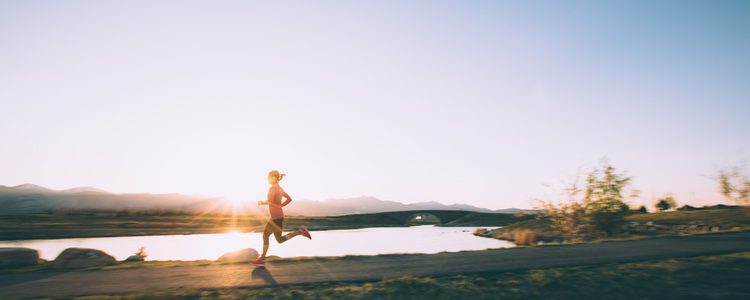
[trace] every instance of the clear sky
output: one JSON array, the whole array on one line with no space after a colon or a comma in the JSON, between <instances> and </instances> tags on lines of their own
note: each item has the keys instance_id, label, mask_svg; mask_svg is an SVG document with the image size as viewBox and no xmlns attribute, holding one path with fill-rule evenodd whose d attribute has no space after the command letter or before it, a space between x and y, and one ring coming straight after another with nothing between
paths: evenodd
<instances>
[{"instance_id":1,"label":"clear sky","mask_svg":"<svg viewBox=\"0 0 750 300\"><path fill-rule=\"evenodd\" d=\"M672 191L679 203L712 204L721 199L711 175L718 169L750 158L750 1L293 1L0 1L0 184L12 185L30 182L54 188L93 186L116 192L175 192L257 200L266 192L265 175L272 168L289 174L282 183L294 198L315 200L366 195L403 202L433 201L469 204L492 208L530 207L530 199L554 194L552 187L597 164L602 156L631 175L645 202Z\"/></svg>"}]
</instances>

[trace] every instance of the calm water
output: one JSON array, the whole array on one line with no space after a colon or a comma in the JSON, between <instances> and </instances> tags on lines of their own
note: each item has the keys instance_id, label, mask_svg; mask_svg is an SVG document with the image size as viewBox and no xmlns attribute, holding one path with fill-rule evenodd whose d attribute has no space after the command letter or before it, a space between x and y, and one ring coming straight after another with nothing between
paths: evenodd
<instances>
[{"instance_id":1,"label":"calm water","mask_svg":"<svg viewBox=\"0 0 750 300\"><path fill-rule=\"evenodd\" d=\"M316 256L371 255L401 253L436 253L446 251L481 250L485 249L515 247L513 243L494 239L478 237L471 234L476 227L451 227L418 226L414 227L374 228L322 231L312 231L313 239L309 240L303 237L297 237L279 246L272 237L269 254L283 257ZM223 234L206 234L118 237L15 241L1 241L0 247L25 247L39 250L41 257L52 261L64 248L75 247L92 248L105 251L120 261L135 253L139 247L144 246L148 254L147 260L198 260L202 259L215 260L224 253L245 248L262 249L262 238L260 233L225 233Z\"/></svg>"}]
</instances>

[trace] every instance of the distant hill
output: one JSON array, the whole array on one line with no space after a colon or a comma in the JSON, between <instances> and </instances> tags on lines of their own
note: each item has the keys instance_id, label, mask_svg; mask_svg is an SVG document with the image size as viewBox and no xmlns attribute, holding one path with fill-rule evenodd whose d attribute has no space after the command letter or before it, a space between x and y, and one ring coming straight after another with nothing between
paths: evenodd
<instances>
[{"instance_id":1,"label":"distant hill","mask_svg":"<svg viewBox=\"0 0 750 300\"><path fill-rule=\"evenodd\" d=\"M65 193L108 193L108 192L97 188L91 187L76 187L78 188L73 188L60 191L60 192Z\"/></svg>"},{"instance_id":2,"label":"distant hill","mask_svg":"<svg viewBox=\"0 0 750 300\"><path fill-rule=\"evenodd\" d=\"M302 200L295 200L294 204L285 208L285 213L292 215L319 216L329 216L386 212L417 210L454 210L478 212L514 214L526 212L527 213L535 213L535 211L518 209L514 208L494 210L487 209L465 204L456 204L448 205L437 202L422 202L410 204L406 204L398 202L381 200L375 197L361 196L361 197L341 199L331 199L322 201Z\"/></svg>"},{"instance_id":3,"label":"distant hill","mask_svg":"<svg viewBox=\"0 0 750 300\"><path fill-rule=\"evenodd\" d=\"M492 211L495 213L515 214L523 213L528 214L535 214L539 213L539 210L525 209L512 208L508 208L506 209L497 209Z\"/></svg>"},{"instance_id":4,"label":"distant hill","mask_svg":"<svg viewBox=\"0 0 750 300\"><path fill-rule=\"evenodd\" d=\"M0 212L7 213L20 213L46 211L56 209L100 209L109 210L132 209L149 209L200 210L223 205L220 199L211 197L191 196L176 194L117 194L90 187L82 187L58 191L31 184L24 184L11 187L0 185Z\"/></svg>"},{"instance_id":5,"label":"distant hill","mask_svg":"<svg viewBox=\"0 0 750 300\"><path fill-rule=\"evenodd\" d=\"M53 192L55 191L41 186L27 183L28 184L22 184L17 186L11 187L0 186L0 188L9 192L13 191L22 192L29 192L27 193L37 192L42 193Z\"/></svg>"},{"instance_id":6,"label":"distant hill","mask_svg":"<svg viewBox=\"0 0 750 300\"><path fill-rule=\"evenodd\" d=\"M24 184L11 187L0 185L0 212L9 213L20 213L37 212L58 209L98 209L107 210L138 209L151 210L155 209L222 212L230 212L233 206L217 197L191 196L177 194L116 194L92 187L81 187L62 190L54 190L31 184ZM340 199L331 199L322 201L302 200L295 200L292 205L285 207L285 213L294 216L331 216L417 210L456 210L476 212L516 214L523 212L534 212L515 208L495 210L477 207L465 204L456 204L448 205L436 202L424 202L409 204L392 201L381 200L374 197L363 196L354 198ZM257 212L256 208L246 208L246 212Z\"/></svg>"}]
</instances>

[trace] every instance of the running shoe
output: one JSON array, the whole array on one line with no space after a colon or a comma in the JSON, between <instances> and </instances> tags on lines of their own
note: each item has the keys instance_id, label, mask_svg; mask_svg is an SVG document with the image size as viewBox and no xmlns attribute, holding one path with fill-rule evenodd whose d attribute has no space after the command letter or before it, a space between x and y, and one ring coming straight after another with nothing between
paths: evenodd
<instances>
[{"instance_id":1,"label":"running shoe","mask_svg":"<svg viewBox=\"0 0 750 300\"><path fill-rule=\"evenodd\" d=\"M311 235L308 230L306 226L301 226L299 229L299 231L301 234L309 239L312 239Z\"/></svg>"},{"instance_id":2,"label":"running shoe","mask_svg":"<svg viewBox=\"0 0 750 300\"><path fill-rule=\"evenodd\" d=\"M261 257L259 257L255 259L250 261L250 263L260 267L264 267L266 263Z\"/></svg>"}]
</instances>

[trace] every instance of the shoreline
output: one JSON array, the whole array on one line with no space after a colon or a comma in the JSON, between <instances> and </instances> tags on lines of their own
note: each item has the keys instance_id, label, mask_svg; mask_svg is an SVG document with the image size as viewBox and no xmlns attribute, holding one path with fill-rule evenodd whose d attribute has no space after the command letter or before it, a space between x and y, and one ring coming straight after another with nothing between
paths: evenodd
<instances>
[{"instance_id":1,"label":"shoreline","mask_svg":"<svg viewBox=\"0 0 750 300\"><path fill-rule=\"evenodd\" d=\"M0 238L0 243L20 242L48 240L75 239L102 238L136 237L157 236L194 235L201 234L214 234L237 233L261 233L263 230L253 230L241 231L231 228L210 228L203 230L179 232L173 231L137 232L133 233L127 232L123 232L115 234L89 234L57 235L12 239L4 239ZM459 227L472 228L499 228L503 226L455 225L425 224L420 225L378 225L348 226L308 227L308 230L313 231L351 230L358 229L383 228L400 228L424 226L429 226L453 228ZM294 228L285 228L284 232L292 231Z\"/></svg>"},{"instance_id":2,"label":"shoreline","mask_svg":"<svg viewBox=\"0 0 750 300\"><path fill-rule=\"evenodd\" d=\"M152 214L146 212L120 216L106 211L91 212L49 213L19 215L0 215L0 241L11 241L77 238L116 237L163 235L214 234L232 231L247 232L262 232L265 227L267 217L260 215L244 215L240 216L222 215L205 215L158 213ZM314 231L379 227L406 227L418 225L431 225L451 227L494 227L503 226L527 219L527 216L519 217L509 214L483 213L464 211L420 211L439 216L438 221L426 222L416 222L410 219L416 211L390 212L323 217L310 217L290 216L285 219L285 229L295 229L303 224Z\"/></svg>"}]
</instances>

